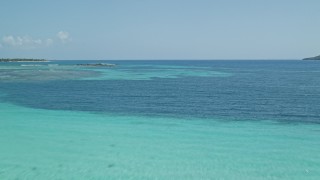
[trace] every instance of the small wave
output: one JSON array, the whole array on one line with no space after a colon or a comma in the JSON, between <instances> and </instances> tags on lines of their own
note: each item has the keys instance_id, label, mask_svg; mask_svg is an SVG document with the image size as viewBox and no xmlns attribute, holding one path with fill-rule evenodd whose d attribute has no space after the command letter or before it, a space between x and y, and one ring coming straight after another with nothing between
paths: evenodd
<instances>
[{"instance_id":1,"label":"small wave","mask_svg":"<svg viewBox=\"0 0 320 180\"><path fill-rule=\"evenodd\" d=\"M42 66L44 65L34 64L22 64L19 66L29 66L33 67L38 66Z\"/></svg>"}]
</instances>

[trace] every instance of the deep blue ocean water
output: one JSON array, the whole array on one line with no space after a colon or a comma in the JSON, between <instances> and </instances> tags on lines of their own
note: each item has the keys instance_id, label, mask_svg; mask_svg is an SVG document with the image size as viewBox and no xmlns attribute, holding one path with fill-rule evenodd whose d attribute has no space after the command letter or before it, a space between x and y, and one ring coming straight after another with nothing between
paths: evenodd
<instances>
[{"instance_id":1,"label":"deep blue ocean water","mask_svg":"<svg viewBox=\"0 0 320 180\"><path fill-rule=\"evenodd\" d=\"M265 120L274 120L286 122L307 122L320 123L320 63L315 61L106 61L117 64L116 70L127 72L124 79L89 80L73 79L66 80L62 78L57 80L29 81L7 81L0 84L2 93L8 94L2 100L29 107L59 110L71 110L101 112L126 113L141 115L155 115L212 118L213 117L224 117L228 119ZM196 72L189 75L187 71L199 69L203 72L217 71L218 72L229 73L229 76L222 77L213 75L198 76ZM167 78L162 74L166 74L169 68L172 72L182 69L186 74L172 78ZM159 71L158 75L150 75L150 79L138 79L134 77L149 71ZM94 63L90 61L57 61L53 64L69 65L81 63Z\"/></svg>"}]
</instances>

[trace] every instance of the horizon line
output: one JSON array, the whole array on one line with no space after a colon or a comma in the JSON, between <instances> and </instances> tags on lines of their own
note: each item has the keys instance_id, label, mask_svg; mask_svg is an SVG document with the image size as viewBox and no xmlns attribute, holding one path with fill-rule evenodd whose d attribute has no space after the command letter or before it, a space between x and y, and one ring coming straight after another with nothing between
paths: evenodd
<instances>
[{"instance_id":1,"label":"horizon line","mask_svg":"<svg viewBox=\"0 0 320 180\"><path fill-rule=\"evenodd\" d=\"M54 61L71 60L69 61L84 60L101 61L197 61L195 60L202 61L221 61L226 60L224 61L240 60L238 61L245 60L262 60L260 61L275 60L283 61L286 60L303 60L301 59L294 59L290 58L284 59L255 59L249 58L251 59L48 59L46 60Z\"/></svg>"}]
</instances>

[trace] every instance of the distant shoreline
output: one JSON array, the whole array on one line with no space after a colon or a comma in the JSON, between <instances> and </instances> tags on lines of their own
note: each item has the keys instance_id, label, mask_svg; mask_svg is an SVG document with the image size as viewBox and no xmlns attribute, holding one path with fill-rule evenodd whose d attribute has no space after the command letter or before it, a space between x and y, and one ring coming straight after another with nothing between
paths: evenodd
<instances>
[{"instance_id":1,"label":"distant shoreline","mask_svg":"<svg viewBox=\"0 0 320 180\"><path fill-rule=\"evenodd\" d=\"M0 62L49 62L48 60L44 59L28 59L20 58L10 59L6 59L2 58L1 60L0 58Z\"/></svg>"}]
</instances>

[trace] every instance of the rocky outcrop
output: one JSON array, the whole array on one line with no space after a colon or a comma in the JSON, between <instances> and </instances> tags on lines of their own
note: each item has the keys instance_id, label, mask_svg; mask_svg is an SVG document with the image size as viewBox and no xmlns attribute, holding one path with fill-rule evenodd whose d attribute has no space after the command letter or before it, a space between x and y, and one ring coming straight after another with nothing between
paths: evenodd
<instances>
[{"instance_id":1,"label":"rocky outcrop","mask_svg":"<svg viewBox=\"0 0 320 180\"><path fill-rule=\"evenodd\" d=\"M94 64L77 64L77 66L81 66L96 67L112 67L117 66L115 64L101 63L96 63Z\"/></svg>"}]
</instances>

